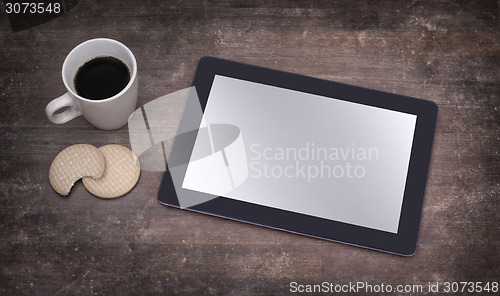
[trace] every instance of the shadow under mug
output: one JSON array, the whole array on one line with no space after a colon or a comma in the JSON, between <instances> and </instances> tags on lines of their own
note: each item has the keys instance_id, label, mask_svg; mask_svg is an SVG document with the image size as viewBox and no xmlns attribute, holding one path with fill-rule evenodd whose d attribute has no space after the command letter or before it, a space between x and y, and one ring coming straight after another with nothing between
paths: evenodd
<instances>
[{"instance_id":1,"label":"shadow under mug","mask_svg":"<svg viewBox=\"0 0 500 296\"><path fill-rule=\"evenodd\" d=\"M96 127L103 130L114 130L123 127L128 121L129 116L135 111L138 95L138 88L137 65L136 60L130 49L121 43L115 40L102 38L88 40L82 43L77 46L69 53L64 62L62 68L62 77L67 93L51 101L46 107L45 111L48 118L51 122L58 124L66 123L78 116L83 115L87 121ZM75 89L74 80L76 73L81 66L93 58L102 56L111 56L123 61L130 71L130 80L123 90L112 97L100 100L91 100L78 95Z\"/></svg>"}]
</instances>

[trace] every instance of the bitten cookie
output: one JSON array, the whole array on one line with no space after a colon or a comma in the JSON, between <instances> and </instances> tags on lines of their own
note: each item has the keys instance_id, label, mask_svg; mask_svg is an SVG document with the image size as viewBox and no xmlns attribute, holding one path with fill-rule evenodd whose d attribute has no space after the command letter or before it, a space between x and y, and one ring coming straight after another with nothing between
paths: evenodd
<instances>
[{"instance_id":1,"label":"bitten cookie","mask_svg":"<svg viewBox=\"0 0 500 296\"><path fill-rule=\"evenodd\" d=\"M67 196L76 181L83 177L99 178L103 175L105 168L105 159L103 154L94 146L87 144L77 144L68 147L61 151L54 159L51 164L49 171L49 180L51 185L56 192L63 196Z\"/></svg>"},{"instance_id":2,"label":"bitten cookie","mask_svg":"<svg viewBox=\"0 0 500 296\"><path fill-rule=\"evenodd\" d=\"M106 164L104 173L99 179L87 178L83 178L82 180L85 187L91 194L101 198L110 199L119 197L129 192L137 184L140 174L140 166L136 156L135 156L131 150L121 145L112 144L98 148L104 156Z\"/></svg>"}]
</instances>

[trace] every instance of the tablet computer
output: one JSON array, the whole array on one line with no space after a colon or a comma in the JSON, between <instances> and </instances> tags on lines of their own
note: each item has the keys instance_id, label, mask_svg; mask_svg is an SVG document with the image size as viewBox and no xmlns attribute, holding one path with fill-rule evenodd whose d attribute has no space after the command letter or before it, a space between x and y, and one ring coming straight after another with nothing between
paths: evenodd
<instances>
[{"instance_id":1,"label":"tablet computer","mask_svg":"<svg viewBox=\"0 0 500 296\"><path fill-rule=\"evenodd\" d=\"M437 112L437 105L432 102L300 75L209 57L200 60L193 83L197 95L194 103L199 104L201 112L197 115L187 107L180 124L181 133L175 139L169 160L178 164L170 164L163 177L158 194L159 201L163 204L323 239L409 256L415 252L425 191Z\"/></svg>"}]
</instances>

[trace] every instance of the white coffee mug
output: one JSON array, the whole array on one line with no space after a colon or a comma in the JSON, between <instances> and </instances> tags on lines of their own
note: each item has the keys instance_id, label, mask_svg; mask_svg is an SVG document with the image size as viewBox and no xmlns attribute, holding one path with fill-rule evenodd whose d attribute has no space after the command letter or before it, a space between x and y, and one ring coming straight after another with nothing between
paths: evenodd
<instances>
[{"instance_id":1,"label":"white coffee mug","mask_svg":"<svg viewBox=\"0 0 500 296\"><path fill-rule=\"evenodd\" d=\"M101 38L86 41L80 44L69 53L64 62L62 68L62 77L67 93L51 101L47 106L45 110L47 116L50 121L57 124L65 123L73 119L78 116L83 115L91 124L100 129L107 130L114 130L126 125L129 117L135 110L138 96L138 88L137 65L136 60L130 49L116 40ZM91 100L78 95L75 89L74 78L79 68L91 59L101 56L111 56L123 61L130 71L130 80L123 90L111 97L100 100Z\"/></svg>"}]
</instances>

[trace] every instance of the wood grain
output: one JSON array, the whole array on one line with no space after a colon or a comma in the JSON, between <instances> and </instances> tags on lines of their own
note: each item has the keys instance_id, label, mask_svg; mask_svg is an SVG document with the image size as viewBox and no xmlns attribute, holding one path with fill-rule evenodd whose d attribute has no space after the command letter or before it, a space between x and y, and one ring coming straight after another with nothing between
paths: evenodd
<instances>
[{"instance_id":1,"label":"wood grain","mask_svg":"<svg viewBox=\"0 0 500 296\"><path fill-rule=\"evenodd\" d=\"M3 5L0 20L0 294L5 295L153 295L160 294L258 295L287 294L291 280L302 284L341 283L364 281L375 284L424 284L439 281L500 281L500 154L500 10L498 1L239 1L81 1L68 13L44 24L13 34ZM111 132L96 130L81 117L63 125L54 125L45 118L44 109L48 102L64 92L60 71L65 56L77 44L95 37L108 37L122 41L135 52L139 67L139 105L190 85L198 60L204 56L214 56L434 101L439 105L438 121L417 252L413 257L406 258L277 231L161 206L155 198L161 178L159 173L143 172L137 185L130 194L109 202L92 197L78 182L68 198L62 198L53 191L48 181L48 169L51 161L63 148L76 143L129 145L127 127Z\"/></svg>"}]
</instances>

